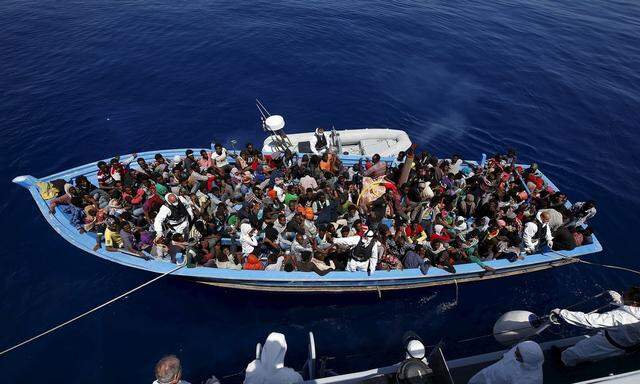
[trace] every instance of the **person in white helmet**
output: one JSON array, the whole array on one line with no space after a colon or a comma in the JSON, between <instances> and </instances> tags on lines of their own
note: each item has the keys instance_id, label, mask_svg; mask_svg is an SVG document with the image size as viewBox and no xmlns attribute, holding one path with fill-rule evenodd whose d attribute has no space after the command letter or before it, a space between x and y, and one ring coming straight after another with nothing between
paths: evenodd
<instances>
[{"instance_id":1,"label":"person in white helmet","mask_svg":"<svg viewBox=\"0 0 640 384\"><path fill-rule=\"evenodd\" d=\"M614 291L607 291L612 299L612 304L618 308L602 313L586 313L561 309L554 309L550 316L558 318L569 324L589 329L595 329L600 330L597 334L581 341L562 352L561 359L564 365L571 366L584 362L591 362L640 350L640 286L635 286L630 288L622 295Z\"/></svg>"},{"instance_id":2,"label":"person in white helmet","mask_svg":"<svg viewBox=\"0 0 640 384\"><path fill-rule=\"evenodd\" d=\"M338 245L345 245L351 247L349 260L346 267L346 271L362 271L366 272L370 275L374 273L377 265L379 256L378 251L381 246L380 242L376 239L373 231L369 229L362 236L349 236L341 238L333 238L333 244Z\"/></svg>"},{"instance_id":3,"label":"person in white helmet","mask_svg":"<svg viewBox=\"0 0 640 384\"><path fill-rule=\"evenodd\" d=\"M542 349L536 342L530 341L525 341L518 344L504 354L501 360L485 368L472 377L468 383L469 384L543 384L543 371L542 366L544 362L544 355Z\"/></svg>"},{"instance_id":4,"label":"person in white helmet","mask_svg":"<svg viewBox=\"0 0 640 384\"><path fill-rule=\"evenodd\" d=\"M285 366L284 361L287 349L285 335L273 332L268 336L261 351L260 357L249 364L245 371L245 377L244 384L289 384L300 383L304 380L301 375L293 369Z\"/></svg>"}]
</instances>

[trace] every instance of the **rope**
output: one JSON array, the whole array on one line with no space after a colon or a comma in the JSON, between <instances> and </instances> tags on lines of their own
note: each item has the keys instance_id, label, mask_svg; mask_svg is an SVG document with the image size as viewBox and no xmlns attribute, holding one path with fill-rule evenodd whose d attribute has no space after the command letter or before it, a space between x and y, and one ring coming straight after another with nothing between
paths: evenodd
<instances>
[{"instance_id":1,"label":"rope","mask_svg":"<svg viewBox=\"0 0 640 384\"><path fill-rule=\"evenodd\" d=\"M590 297L586 299L579 302L573 304L569 306L565 307L565 309L568 309L576 307L586 303L607 293L607 291L604 291L600 293Z\"/></svg>"},{"instance_id":2,"label":"rope","mask_svg":"<svg viewBox=\"0 0 640 384\"><path fill-rule=\"evenodd\" d=\"M531 329L531 326L524 326L522 327L510 329L499 332L486 334L469 338L449 341L452 343L458 343L460 344L485 338L494 337L497 335L524 330ZM589 298L565 307L567 309L575 307L606 294L606 291L590 297ZM361 353L350 354L343 357L347 359L355 357L369 357L376 356L376 354L371 352L363 352ZM550 328L544 328L544 324L550 324L549 316L543 316L538 319L545 321L537 328L541 330L546 330ZM597 308L587 313L593 313L601 310L611 305L610 302L605 305ZM440 343L432 345L425 345L425 348L433 348L446 344L442 340ZM453 280L456 284L456 303L458 300L457 280ZM337 357L329 356L328 359L334 359Z\"/></svg>"},{"instance_id":3,"label":"rope","mask_svg":"<svg viewBox=\"0 0 640 384\"><path fill-rule=\"evenodd\" d=\"M245 370L241 370L241 371L223 376L221 376L221 379L224 380L232 377L239 376L245 374Z\"/></svg>"},{"instance_id":4,"label":"rope","mask_svg":"<svg viewBox=\"0 0 640 384\"><path fill-rule=\"evenodd\" d=\"M505 330L500 332L487 334L470 338L459 340L453 342L459 343L463 343L480 339L493 336L498 335L505 333L513 332L521 330L530 329L530 325L525 327L517 328ZM608 292L604 291L595 295L566 307L565 309L573 308L586 303L592 300L601 297ZM588 313L593 313L605 308L612 304L608 302L606 305L599 307ZM541 320L548 319L550 316L543 316L539 318Z\"/></svg>"},{"instance_id":5,"label":"rope","mask_svg":"<svg viewBox=\"0 0 640 384\"><path fill-rule=\"evenodd\" d=\"M0 352L0 357L11 351L27 344L53 332L82 318L121 299L128 295L141 289L146 286L175 272L186 266L186 258L185 262L169 271L162 274L108 301L81 314L69 320L55 326L37 335L23 341L15 345Z\"/></svg>"},{"instance_id":6,"label":"rope","mask_svg":"<svg viewBox=\"0 0 640 384\"><path fill-rule=\"evenodd\" d=\"M458 304L459 294L459 289L457 281L457 279L454 279L455 286L456 290L456 297L454 302L456 306Z\"/></svg>"},{"instance_id":7,"label":"rope","mask_svg":"<svg viewBox=\"0 0 640 384\"><path fill-rule=\"evenodd\" d=\"M559 252L552 249L548 250L566 259L574 260L580 263L608 268L613 269L625 271L640 275L640 271L624 267L606 264L597 263L584 260L574 256L566 256Z\"/></svg>"},{"instance_id":8,"label":"rope","mask_svg":"<svg viewBox=\"0 0 640 384\"><path fill-rule=\"evenodd\" d=\"M620 270L629 272L634 273L640 275L640 271L631 269L629 268L618 266L605 264L601 264L587 261L581 259L577 259L580 263L592 265L599 266L607 268Z\"/></svg>"}]
</instances>

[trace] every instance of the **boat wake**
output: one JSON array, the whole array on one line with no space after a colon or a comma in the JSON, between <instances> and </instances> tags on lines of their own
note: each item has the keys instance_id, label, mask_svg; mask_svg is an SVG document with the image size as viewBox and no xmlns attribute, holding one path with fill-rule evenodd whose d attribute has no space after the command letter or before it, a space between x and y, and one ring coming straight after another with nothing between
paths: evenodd
<instances>
[{"instance_id":1,"label":"boat wake","mask_svg":"<svg viewBox=\"0 0 640 384\"><path fill-rule=\"evenodd\" d=\"M430 295L423 297L420 298L418 302L421 305L427 304L429 302L437 296L437 292L435 292Z\"/></svg>"},{"instance_id":2,"label":"boat wake","mask_svg":"<svg viewBox=\"0 0 640 384\"><path fill-rule=\"evenodd\" d=\"M452 300L454 301L446 302L442 303L438 305L436 309L436 313L441 314L446 312L457 306L458 303L457 300Z\"/></svg>"}]
</instances>

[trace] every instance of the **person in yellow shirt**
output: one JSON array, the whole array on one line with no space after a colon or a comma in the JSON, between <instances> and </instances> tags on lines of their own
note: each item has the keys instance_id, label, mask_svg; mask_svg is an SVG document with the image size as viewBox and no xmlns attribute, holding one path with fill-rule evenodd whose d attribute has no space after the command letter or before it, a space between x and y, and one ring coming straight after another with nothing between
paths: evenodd
<instances>
[{"instance_id":1,"label":"person in yellow shirt","mask_svg":"<svg viewBox=\"0 0 640 384\"><path fill-rule=\"evenodd\" d=\"M105 231L104 236L105 244L107 251L115 251L119 248L122 248L124 244L121 236L119 233L118 223L114 220L110 219L107 224L107 227Z\"/></svg>"}]
</instances>

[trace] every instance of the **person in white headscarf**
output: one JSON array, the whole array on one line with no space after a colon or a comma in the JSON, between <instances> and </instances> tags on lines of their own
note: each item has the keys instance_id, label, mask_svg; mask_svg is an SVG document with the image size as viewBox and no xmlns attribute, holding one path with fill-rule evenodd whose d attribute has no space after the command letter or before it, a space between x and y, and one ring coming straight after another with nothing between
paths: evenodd
<instances>
[{"instance_id":1,"label":"person in white headscarf","mask_svg":"<svg viewBox=\"0 0 640 384\"><path fill-rule=\"evenodd\" d=\"M502 359L490 366L485 368L472 377L468 383L469 384L543 384L543 373L542 366L544 362L544 355L542 349L536 342L530 341L525 341L518 344L503 355Z\"/></svg>"},{"instance_id":2,"label":"person in white headscarf","mask_svg":"<svg viewBox=\"0 0 640 384\"><path fill-rule=\"evenodd\" d=\"M561 353L561 360L565 366L574 366L580 362L596 361L606 358L622 355L626 353L640 350L640 286L630 288L622 295L614 291L607 291L613 300L612 304L618 307L605 313L588 313L569 311L565 309L553 309L551 317L555 316L570 324L589 329L596 329L600 330L597 334L581 341Z\"/></svg>"},{"instance_id":3,"label":"person in white headscarf","mask_svg":"<svg viewBox=\"0 0 640 384\"><path fill-rule=\"evenodd\" d=\"M244 384L289 384L300 383L304 380L301 375L291 368L285 367L284 360L287 348L286 340L284 335L275 332L268 335L261 352L260 358L253 361L246 367Z\"/></svg>"},{"instance_id":4,"label":"person in white headscarf","mask_svg":"<svg viewBox=\"0 0 640 384\"><path fill-rule=\"evenodd\" d=\"M480 233L485 233L488 231L490 220L487 216L483 216L478 222L476 226L477 228Z\"/></svg>"},{"instance_id":5,"label":"person in white headscarf","mask_svg":"<svg viewBox=\"0 0 640 384\"><path fill-rule=\"evenodd\" d=\"M361 238L361 236L350 236L339 238L333 238L333 244L338 245L349 246L351 250L351 256L346 266L346 270L352 272L359 271L368 272L369 275L373 274L377 266L379 255L380 242L375 239L374 231L368 229Z\"/></svg>"},{"instance_id":6,"label":"person in white headscarf","mask_svg":"<svg viewBox=\"0 0 640 384\"><path fill-rule=\"evenodd\" d=\"M454 228L457 234L458 233L464 233L468 230L468 225L464 217L462 216L458 216L454 224Z\"/></svg>"},{"instance_id":7,"label":"person in white headscarf","mask_svg":"<svg viewBox=\"0 0 640 384\"><path fill-rule=\"evenodd\" d=\"M182 161L181 155L177 154L173 157L172 162L172 166L175 167L179 165Z\"/></svg>"},{"instance_id":8,"label":"person in white headscarf","mask_svg":"<svg viewBox=\"0 0 640 384\"><path fill-rule=\"evenodd\" d=\"M420 192L420 196L421 200L425 201L429 200L434 197L434 193L431 187L430 186L431 182L427 181L422 181L418 183L418 188Z\"/></svg>"},{"instance_id":9,"label":"person in white headscarf","mask_svg":"<svg viewBox=\"0 0 640 384\"><path fill-rule=\"evenodd\" d=\"M284 202L285 198L285 191L283 185L284 185L284 181L281 177L277 177L274 180L274 184L273 189L276 193L276 197L280 203Z\"/></svg>"},{"instance_id":10,"label":"person in white headscarf","mask_svg":"<svg viewBox=\"0 0 640 384\"><path fill-rule=\"evenodd\" d=\"M186 239L188 235L191 221L193 220L194 216L190 200L182 196L175 195L174 193L167 193L165 196L165 204L160 207L159 211L154 220L153 226L156 233L156 240L169 232L182 234Z\"/></svg>"},{"instance_id":11,"label":"person in white headscarf","mask_svg":"<svg viewBox=\"0 0 640 384\"><path fill-rule=\"evenodd\" d=\"M256 230L252 227L250 223L242 223L240 226L240 241L242 248L242 253L245 257L254 252L255 248L259 245L256 236Z\"/></svg>"}]
</instances>

